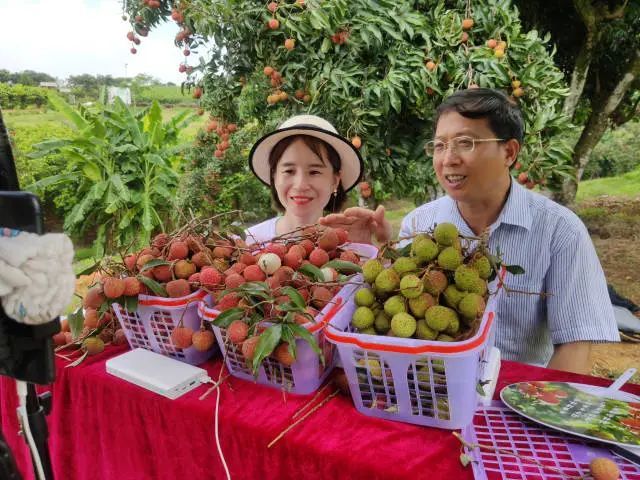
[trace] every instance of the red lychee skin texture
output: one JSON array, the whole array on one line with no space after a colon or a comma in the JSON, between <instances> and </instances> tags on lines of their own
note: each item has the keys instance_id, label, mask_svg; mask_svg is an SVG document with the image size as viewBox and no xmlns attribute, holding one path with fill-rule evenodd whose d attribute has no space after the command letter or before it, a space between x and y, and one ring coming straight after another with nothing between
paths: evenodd
<instances>
[{"instance_id":1,"label":"red lychee skin texture","mask_svg":"<svg viewBox=\"0 0 640 480\"><path fill-rule=\"evenodd\" d=\"M309 256L309 260L314 266L321 267L329 261L329 254L324 250L320 248L315 248Z\"/></svg>"},{"instance_id":2,"label":"red lychee skin texture","mask_svg":"<svg viewBox=\"0 0 640 480\"><path fill-rule=\"evenodd\" d=\"M227 337L229 341L235 344L240 344L245 341L248 335L249 327L246 323L240 320L234 320L229 326L227 330Z\"/></svg>"}]
</instances>

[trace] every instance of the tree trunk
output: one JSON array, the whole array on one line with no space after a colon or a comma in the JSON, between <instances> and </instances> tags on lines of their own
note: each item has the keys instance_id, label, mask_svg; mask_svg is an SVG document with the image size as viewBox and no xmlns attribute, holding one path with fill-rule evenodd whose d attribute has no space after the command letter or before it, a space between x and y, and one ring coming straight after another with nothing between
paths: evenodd
<instances>
[{"instance_id":1,"label":"tree trunk","mask_svg":"<svg viewBox=\"0 0 640 480\"><path fill-rule=\"evenodd\" d=\"M611 91L603 92L593 101L591 113L578 141L574 148L572 163L576 170L576 179L564 182L562 193L554 194L554 199L564 204L571 204L575 199L578 184L593 150L609 126L609 117L617 108L630 86L640 74L640 50L636 50L634 57L629 63L625 72L619 81Z\"/></svg>"},{"instance_id":2,"label":"tree trunk","mask_svg":"<svg viewBox=\"0 0 640 480\"><path fill-rule=\"evenodd\" d=\"M563 112L569 119L573 119L575 111L581 97L588 74L597 41L598 33L597 25L599 20L594 9L589 0L574 0L574 7L580 16L584 24L586 31L586 36L576 59L572 73L569 94L565 99L563 107Z\"/></svg>"}]
</instances>

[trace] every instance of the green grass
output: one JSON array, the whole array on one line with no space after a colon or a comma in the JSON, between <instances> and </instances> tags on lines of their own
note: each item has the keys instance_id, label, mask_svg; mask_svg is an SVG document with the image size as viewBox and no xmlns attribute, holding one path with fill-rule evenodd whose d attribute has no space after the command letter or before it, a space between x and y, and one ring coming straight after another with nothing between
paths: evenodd
<instances>
[{"instance_id":1,"label":"green grass","mask_svg":"<svg viewBox=\"0 0 640 480\"><path fill-rule=\"evenodd\" d=\"M64 115L56 111L52 110L36 109L29 109L3 110L2 115L9 130L22 127L39 126L44 124L53 123L57 124L64 123L71 126L70 122L68 122Z\"/></svg>"},{"instance_id":2,"label":"green grass","mask_svg":"<svg viewBox=\"0 0 640 480\"><path fill-rule=\"evenodd\" d=\"M634 170L625 174L619 176L595 179L580 182L578 188L577 196L576 200L579 201L604 195L622 197L632 197L640 195L640 166Z\"/></svg>"}]
</instances>

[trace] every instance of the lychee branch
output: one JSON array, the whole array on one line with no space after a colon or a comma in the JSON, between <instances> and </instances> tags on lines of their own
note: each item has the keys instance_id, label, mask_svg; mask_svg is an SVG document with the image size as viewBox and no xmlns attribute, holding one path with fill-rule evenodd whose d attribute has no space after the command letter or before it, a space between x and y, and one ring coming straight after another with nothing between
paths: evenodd
<instances>
[{"instance_id":1,"label":"lychee branch","mask_svg":"<svg viewBox=\"0 0 640 480\"><path fill-rule=\"evenodd\" d=\"M565 478L572 480L579 480L583 477L575 476L571 476L566 474L561 470L543 463L534 458L515 453L505 449L497 448L493 446L479 443L471 443L466 441L459 433L455 431L451 433L469 450L481 449L515 457L527 462L534 464L544 469L555 473Z\"/></svg>"}]
</instances>

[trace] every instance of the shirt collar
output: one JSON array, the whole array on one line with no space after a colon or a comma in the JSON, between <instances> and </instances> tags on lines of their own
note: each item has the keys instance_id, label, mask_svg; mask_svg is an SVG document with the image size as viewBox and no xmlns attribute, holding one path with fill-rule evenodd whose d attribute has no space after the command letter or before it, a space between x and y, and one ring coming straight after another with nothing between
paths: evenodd
<instances>
[{"instance_id":1,"label":"shirt collar","mask_svg":"<svg viewBox=\"0 0 640 480\"><path fill-rule=\"evenodd\" d=\"M522 227L530 231L532 223L532 218L528 202L528 196L524 187L512 180L507 200L498 218L490 228L491 232L504 223ZM445 196L442 200L443 204L438 209L435 220L436 223L450 222L455 224L463 236L475 236L460 213L455 201L450 196Z\"/></svg>"}]
</instances>

